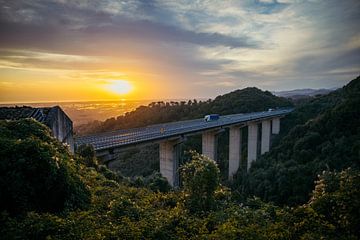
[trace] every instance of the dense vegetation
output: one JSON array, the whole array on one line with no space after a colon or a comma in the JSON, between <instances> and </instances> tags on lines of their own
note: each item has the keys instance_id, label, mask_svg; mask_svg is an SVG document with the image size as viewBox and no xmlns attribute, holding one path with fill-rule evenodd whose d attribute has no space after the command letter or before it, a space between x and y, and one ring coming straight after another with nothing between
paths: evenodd
<instances>
[{"instance_id":1,"label":"dense vegetation","mask_svg":"<svg viewBox=\"0 0 360 240\"><path fill-rule=\"evenodd\" d=\"M306 202L314 186L314 181L319 173L325 170L331 171L335 170L339 171L348 167L359 169L360 163L360 78L357 78L341 89L331 94L314 100L299 107L284 121L285 132L284 137L280 141L270 152L259 159L252 167L250 173L243 172L239 173L237 185L233 186L243 195L256 195L267 201L272 201L278 204L288 204L292 205ZM292 125L289 132L285 129Z\"/></svg>"},{"instance_id":2,"label":"dense vegetation","mask_svg":"<svg viewBox=\"0 0 360 240\"><path fill-rule=\"evenodd\" d=\"M192 152L192 161L184 165L181 170L184 181L184 188L176 191L162 192L149 186L134 187L137 183L128 180L96 163L91 149L83 148L75 158L62 146L50 137L49 131L42 125L31 120L1 121L1 173L0 177L2 185L6 181L6 189L14 189L12 196L13 206L2 203L0 217L0 235L2 239L356 239L360 236L358 231L360 202L360 171L351 168L340 172L324 172L319 178L309 203L294 208L278 207L269 203L265 203L256 198L249 198L242 202L238 202L231 191L219 183L219 169L214 161ZM78 186L66 188L72 203L87 203L85 204L64 204L58 209L34 208L30 201L23 202L25 196L33 196L40 204L49 200L54 192L48 189L49 186ZM54 179L60 169L67 174L68 178L61 177ZM45 193L33 195L33 188L41 188ZM49 166L57 166L45 177L42 171L48 171ZM8 196L1 185L1 199ZM22 213L12 211L14 207L22 207ZM12 167L25 162L29 164L25 167ZM24 145L20 145L24 140L31 147L31 151ZM31 176L25 169L34 171ZM12 151L5 143L18 151ZM19 189L24 183L27 188ZM62 201L70 201L65 196ZM156 185L157 181L153 181L151 186ZM29 182L23 182L30 176ZM12 176L12 181L6 179ZM80 200L89 198L90 201Z\"/></svg>"},{"instance_id":3,"label":"dense vegetation","mask_svg":"<svg viewBox=\"0 0 360 240\"><path fill-rule=\"evenodd\" d=\"M157 173L144 177L128 178L99 164L91 147L85 146L78 148L75 156L69 153L68 149L51 137L47 127L33 120L0 121L0 235L2 239L360 239L360 209L360 107L360 77L343 88L328 95L315 98L296 107L295 111L282 122L282 133L270 152L259 159L254 163L249 173L239 171L234 182L226 187L227 182L222 182L219 167L214 161L195 152L188 152L180 171L183 187L177 190L171 189L166 180ZM233 102L220 97L206 104L223 101L225 105ZM270 94L253 89L245 89L242 94L253 91L263 96ZM142 150L143 156L150 155L158 149ZM200 139L190 139L196 150ZM150 174L151 164L143 168ZM160 103L148 108L162 108ZM225 107L221 108L226 113L232 109ZM263 110L271 106L267 106L257 110Z\"/></svg>"},{"instance_id":4,"label":"dense vegetation","mask_svg":"<svg viewBox=\"0 0 360 240\"><path fill-rule=\"evenodd\" d=\"M0 211L6 210L10 214L20 214L28 211L49 212L60 212L65 209L84 208L90 203L90 193L84 184L77 175L77 167L64 146L50 136L50 131L46 126L38 124L35 120L27 119L20 121L0 121Z\"/></svg>"}]
</instances>

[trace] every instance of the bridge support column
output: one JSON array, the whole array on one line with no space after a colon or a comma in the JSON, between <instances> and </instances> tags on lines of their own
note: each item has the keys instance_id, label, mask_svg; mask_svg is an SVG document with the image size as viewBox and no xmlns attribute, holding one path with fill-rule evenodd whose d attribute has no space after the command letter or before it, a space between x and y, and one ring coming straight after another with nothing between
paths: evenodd
<instances>
[{"instance_id":1,"label":"bridge support column","mask_svg":"<svg viewBox=\"0 0 360 240\"><path fill-rule=\"evenodd\" d=\"M273 118L272 121L272 134L279 134L280 130L280 118Z\"/></svg>"},{"instance_id":2,"label":"bridge support column","mask_svg":"<svg viewBox=\"0 0 360 240\"><path fill-rule=\"evenodd\" d=\"M258 124L256 123L250 123L248 126L248 145L247 164L247 169L249 170L251 163L257 159L257 154L258 136Z\"/></svg>"},{"instance_id":3,"label":"bridge support column","mask_svg":"<svg viewBox=\"0 0 360 240\"><path fill-rule=\"evenodd\" d=\"M159 146L160 168L160 172L162 176L166 178L171 186L178 186L178 171L180 152L180 146L178 142L179 141L169 140L160 143Z\"/></svg>"},{"instance_id":4,"label":"bridge support column","mask_svg":"<svg viewBox=\"0 0 360 240\"><path fill-rule=\"evenodd\" d=\"M228 174L229 180L232 180L233 176L237 171L239 167L241 159L241 129L242 128L238 127L233 126L235 127L230 127L229 132L229 172Z\"/></svg>"},{"instance_id":5,"label":"bridge support column","mask_svg":"<svg viewBox=\"0 0 360 240\"><path fill-rule=\"evenodd\" d=\"M270 129L271 124L270 120L264 120L266 121L262 121L262 125L261 140L261 154L263 154L269 151L270 147L270 143L271 127Z\"/></svg>"},{"instance_id":6,"label":"bridge support column","mask_svg":"<svg viewBox=\"0 0 360 240\"><path fill-rule=\"evenodd\" d=\"M216 154L217 150L216 141L216 137L217 131L207 131L202 134L202 154L216 161Z\"/></svg>"}]
</instances>

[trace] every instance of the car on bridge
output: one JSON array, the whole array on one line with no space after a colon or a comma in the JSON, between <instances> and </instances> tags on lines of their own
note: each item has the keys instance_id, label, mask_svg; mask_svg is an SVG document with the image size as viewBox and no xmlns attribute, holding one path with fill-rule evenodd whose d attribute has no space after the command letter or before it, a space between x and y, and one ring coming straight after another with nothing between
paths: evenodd
<instances>
[{"instance_id":1,"label":"car on bridge","mask_svg":"<svg viewBox=\"0 0 360 240\"><path fill-rule=\"evenodd\" d=\"M204 119L206 122L215 121L219 119L220 117L220 115L218 114L208 114L210 115L205 115Z\"/></svg>"}]
</instances>

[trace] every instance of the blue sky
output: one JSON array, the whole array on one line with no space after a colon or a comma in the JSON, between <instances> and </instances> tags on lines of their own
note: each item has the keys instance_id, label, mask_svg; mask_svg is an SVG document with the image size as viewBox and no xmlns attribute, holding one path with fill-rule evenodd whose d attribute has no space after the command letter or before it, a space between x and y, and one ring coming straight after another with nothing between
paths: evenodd
<instances>
[{"instance_id":1,"label":"blue sky","mask_svg":"<svg viewBox=\"0 0 360 240\"><path fill-rule=\"evenodd\" d=\"M15 88L19 89L19 83L28 86L29 97L25 92L18 92L26 100L37 94L36 85L37 78L42 87L56 83L85 83L104 82L116 79L124 79L138 86L137 96L144 98L173 98L212 97L239 88L254 86L269 90L285 90L299 88L327 88L340 87L360 74L360 1L354 0L335 1L331 0L307 0L181 1L129 1L55 0L49 1L31 0L0 0L0 92L3 96L0 101L14 100ZM74 96L69 93L65 98L73 99L77 96L74 91ZM91 97L91 93L81 96L85 99ZM25 79L26 75L32 80L31 84ZM50 95L43 100L52 100Z\"/></svg>"}]
</instances>

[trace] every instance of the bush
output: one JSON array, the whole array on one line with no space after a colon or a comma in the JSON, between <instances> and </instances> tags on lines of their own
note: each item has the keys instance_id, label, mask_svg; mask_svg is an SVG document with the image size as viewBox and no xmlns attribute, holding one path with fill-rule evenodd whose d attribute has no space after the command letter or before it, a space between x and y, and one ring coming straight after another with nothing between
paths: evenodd
<instances>
[{"instance_id":1,"label":"bush","mask_svg":"<svg viewBox=\"0 0 360 240\"><path fill-rule=\"evenodd\" d=\"M209 158L205 156L199 154L195 152L192 152L192 158L191 162L186 163L181 169L181 174L185 191L189 194L187 200L187 204L190 211L195 212L202 211L206 211L210 210L214 208L215 198L215 191L219 186L220 176L220 172L215 162Z\"/></svg>"},{"instance_id":2,"label":"bush","mask_svg":"<svg viewBox=\"0 0 360 240\"><path fill-rule=\"evenodd\" d=\"M120 172L115 172L110 170L109 168L104 165L99 165L98 168L98 172L102 174L106 178L110 180L113 180L119 182L124 179L124 178Z\"/></svg>"},{"instance_id":3,"label":"bush","mask_svg":"<svg viewBox=\"0 0 360 240\"><path fill-rule=\"evenodd\" d=\"M147 186L153 191L166 192L170 191L171 187L166 178L162 176L159 172L156 172L154 173L148 177L147 178Z\"/></svg>"},{"instance_id":4,"label":"bush","mask_svg":"<svg viewBox=\"0 0 360 240\"><path fill-rule=\"evenodd\" d=\"M360 238L360 232L359 228L360 224L360 170L353 170L349 168L341 172L324 172L316 183L315 189L313 192L313 196L310 202L310 206L314 208L319 214L324 215L329 222L336 226L338 235L352 234Z\"/></svg>"},{"instance_id":5,"label":"bush","mask_svg":"<svg viewBox=\"0 0 360 240\"><path fill-rule=\"evenodd\" d=\"M96 157L95 151L92 145L80 145L76 150L76 152L83 164L89 167L93 167L96 168L98 167L98 163Z\"/></svg>"},{"instance_id":6,"label":"bush","mask_svg":"<svg viewBox=\"0 0 360 240\"><path fill-rule=\"evenodd\" d=\"M51 137L48 129L43 125L31 119L25 119L17 121L0 121L0 211L5 211L15 215L23 213L27 211L50 212L59 212L65 209L83 208L87 206L90 201L90 194L85 185L76 174L76 165L66 148L55 139Z\"/></svg>"},{"instance_id":7,"label":"bush","mask_svg":"<svg viewBox=\"0 0 360 240\"><path fill-rule=\"evenodd\" d=\"M138 220L140 216L140 209L134 201L133 201L129 198L124 197L120 197L119 199L111 203L112 210L114 217L119 218L123 217L127 217L134 220Z\"/></svg>"}]
</instances>

